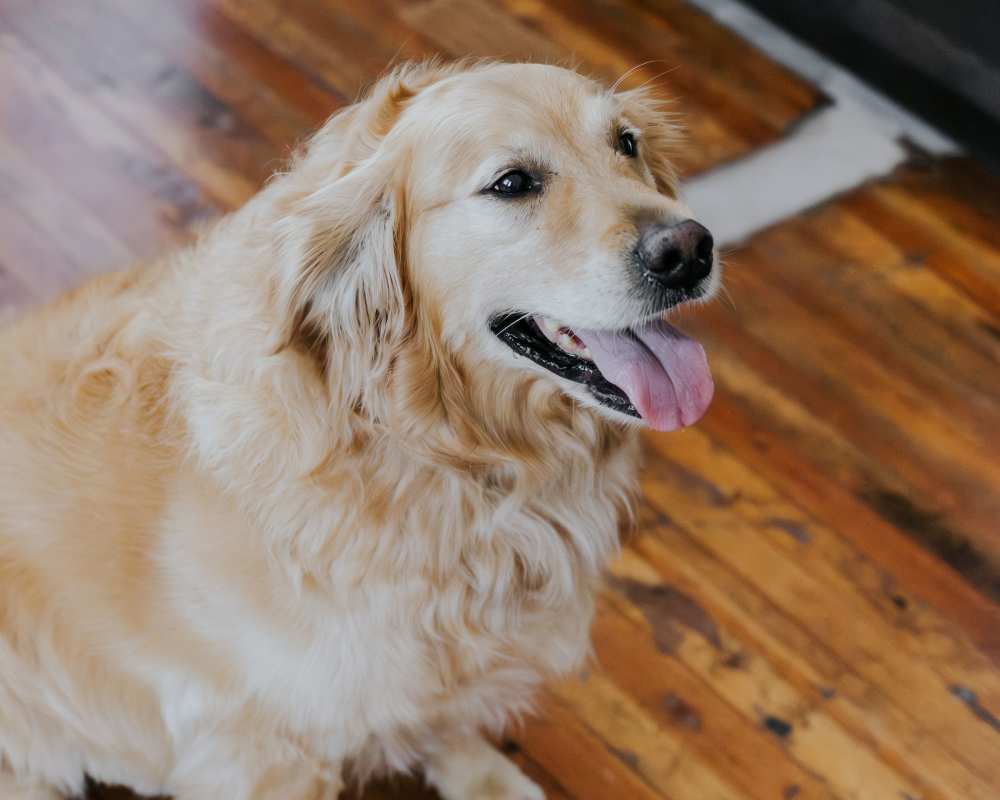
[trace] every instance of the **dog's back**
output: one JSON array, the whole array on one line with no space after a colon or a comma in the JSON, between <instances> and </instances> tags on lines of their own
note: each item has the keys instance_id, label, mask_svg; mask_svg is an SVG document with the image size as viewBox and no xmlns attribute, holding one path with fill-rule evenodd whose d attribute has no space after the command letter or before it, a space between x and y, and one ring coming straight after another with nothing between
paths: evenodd
<instances>
[{"instance_id":1,"label":"dog's back","mask_svg":"<svg viewBox=\"0 0 1000 800\"><path fill-rule=\"evenodd\" d=\"M0 330L0 570L0 760L71 790L80 789L83 757L95 764L114 756L123 738L119 729L156 731L156 710L149 691L116 667L149 621L153 521L162 508L167 468L175 456L164 425L167 364L156 351L156 321L150 317L150 293L160 273L156 268L105 275ZM161 737L149 736L128 755L127 763L144 762L153 774L167 762Z\"/></svg>"}]
</instances>

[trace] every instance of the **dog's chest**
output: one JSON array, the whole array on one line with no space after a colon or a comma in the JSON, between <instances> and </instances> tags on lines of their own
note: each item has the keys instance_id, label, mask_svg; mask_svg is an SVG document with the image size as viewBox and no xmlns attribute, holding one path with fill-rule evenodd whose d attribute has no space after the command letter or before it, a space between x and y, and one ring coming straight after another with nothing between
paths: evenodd
<instances>
[{"instance_id":1,"label":"dog's chest","mask_svg":"<svg viewBox=\"0 0 1000 800\"><path fill-rule=\"evenodd\" d=\"M273 720L276 729L300 732L333 758L354 753L374 739L390 742L450 721L495 724L530 700L530 688L543 676L577 668L587 652L594 580L599 567L615 547L617 529L611 494L596 493L560 507L555 500L509 512L495 529L473 529L457 510L446 510L418 527L398 531L387 547L372 531L354 531L354 541L379 541L379 550L348 548L327 561L295 562L309 577L294 587L266 549L254 550L260 538L245 529L246 517L214 497L186 495L173 515L177 523L163 560L173 578L170 594L181 599L180 617L210 649L238 672L242 691L222 697L206 686L204 701L186 704L193 716L168 724L176 737L185 738L185 728L212 720L199 718L255 708ZM238 564L226 538L243 543ZM216 526L213 537L199 535L207 518ZM450 519L452 527L441 532L430 525ZM164 695L164 707L178 706Z\"/></svg>"},{"instance_id":2,"label":"dog's chest","mask_svg":"<svg viewBox=\"0 0 1000 800\"><path fill-rule=\"evenodd\" d=\"M466 589L434 585L417 580L389 582L359 593L348 603L322 613L314 608L306 625L255 625L231 642L233 660L243 664L248 693L255 705L265 708L279 729L298 730L328 757L350 756L377 739L390 762L400 739L418 737L440 726L494 724L512 711L526 707L533 687L543 675L575 668L586 654L591 604L589 593L584 591L570 604L542 609L532 601L476 606L477 598Z\"/></svg>"}]
</instances>

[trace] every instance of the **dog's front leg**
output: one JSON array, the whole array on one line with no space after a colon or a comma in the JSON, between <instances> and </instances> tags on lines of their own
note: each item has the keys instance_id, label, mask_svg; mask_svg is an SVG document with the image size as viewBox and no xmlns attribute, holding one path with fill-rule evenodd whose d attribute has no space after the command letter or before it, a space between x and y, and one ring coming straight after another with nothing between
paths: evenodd
<instances>
[{"instance_id":1,"label":"dog's front leg","mask_svg":"<svg viewBox=\"0 0 1000 800\"><path fill-rule=\"evenodd\" d=\"M169 781L168 793L177 800L310 800L337 800L343 787L340 766L318 762L302 754L288 749L282 741L256 742L254 746L241 747L240 742L220 741L201 744L197 753L181 760Z\"/></svg>"},{"instance_id":2,"label":"dog's front leg","mask_svg":"<svg viewBox=\"0 0 1000 800\"><path fill-rule=\"evenodd\" d=\"M173 790L172 796L177 800L220 800L220 798L246 800L338 800L343 787L339 780L330 780L310 775L306 765L301 765L301 773L296 775L291 768L268 771L251 787L234 790L234 783L242 783L208 779L185 782Z\"/></svg>"},{"instance_id":3,"label":"dog's front leg","mask_svg":"<svg viewBox=\"0 0 1000 800\"><path fill-rule=\"evenodd\" d=\"M20 779L12 773L0 766L0 797L4 800L60 800L61 796L56 790L41 783L30 779Z\"/></svg>"},{"instance_id":4,"label":"dog's front leg","mask_svg":"<svg viewBox=\"0 0 1000 800\"><path fill-rule=\"evenodd\" d=\"M425 775L428 782L435 787L445 800L545 800L544 792L522 772L514 763L479 736L472 736L464 739L451 739L432 752L425 760Z\"/></svg>"}]
</instances>

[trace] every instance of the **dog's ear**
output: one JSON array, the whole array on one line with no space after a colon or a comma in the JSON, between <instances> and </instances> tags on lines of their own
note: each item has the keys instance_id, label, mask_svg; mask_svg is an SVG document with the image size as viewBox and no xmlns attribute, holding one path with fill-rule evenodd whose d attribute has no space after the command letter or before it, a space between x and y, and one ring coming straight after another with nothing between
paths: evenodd
<instances>
[{"instance_id":1,"label":"dog's ear","mask_svg":"<svg viewBox=\"0 0 1000 800\"><path fill-rule=\"evenodd\" d=\"M374 159L356 166L331 184L296 201L294 209L280 221L281 312L283 345L298 348L312 357L324 374L333 370L348 395L357 393L345 383L351 371L346 356L364 361L364 369L371 378L379 379L404 332L406 300L404 295L405 201L388 164ZM344 397L344 401L357 402L357 397Z\"/></svg>"},{"instance_id":2,"label":"dog's ear","mask_svg":"<svg viewBox=\"0 0 1000 800\"><path fill-rule=\"evenodd\" d=\"M287 187L277 215L279 250L279 293L282 345L306 350L330 379L327 383L345 408L364 404L367 387L382 383L407 332L406 197L407 154L403 137L391 135L408 101L428 86L460 68L428 64L398 68L375 86L368 98L335 116L316 134L290 171L279 180Z\"/></svg>"}]
</instances>

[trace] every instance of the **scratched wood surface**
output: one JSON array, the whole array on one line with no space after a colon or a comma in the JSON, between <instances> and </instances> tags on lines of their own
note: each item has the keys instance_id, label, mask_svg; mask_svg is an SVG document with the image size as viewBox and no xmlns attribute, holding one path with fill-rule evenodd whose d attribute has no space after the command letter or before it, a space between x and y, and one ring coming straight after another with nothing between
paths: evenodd
<instances>
[{"instance_id":1,"label":"scratched wood surface","mask_svg":"<svg viewBox=\"0 0 1000 800\"><path fill-rule=\"evenodd\" d=\"M912 165L756 237L727 256L729 298L682 316L680 324L707 344L719 388L712 411L694 431L648 438L638 529L612 570L595 625L595 664L585 675L546 688L538 715L501 743L555 799L666 798L677 800L832 798L979 800L1000 796L1000 293L1000 182L966 161ZM824 101L819 94L680 0L375 0L363 3L344 0L2 0L0 15L0 308L35 303L95 272L186 242L196 226L245 201L304 134L353 97L394 58L472 54L573 63L610 80L647 59L626 85L652 80L658 91L678 97L691 137L684 168L693 174L774 141ZM416 777L367 788L364 800L433 798ZM90 798L124 800L125 790L93 787Z\"/></svg>"}]
</instances>

